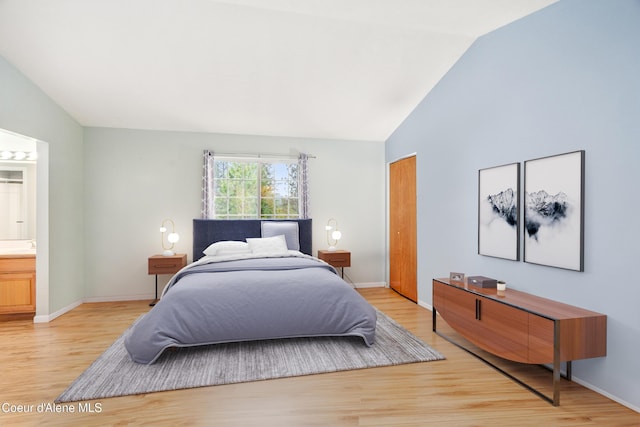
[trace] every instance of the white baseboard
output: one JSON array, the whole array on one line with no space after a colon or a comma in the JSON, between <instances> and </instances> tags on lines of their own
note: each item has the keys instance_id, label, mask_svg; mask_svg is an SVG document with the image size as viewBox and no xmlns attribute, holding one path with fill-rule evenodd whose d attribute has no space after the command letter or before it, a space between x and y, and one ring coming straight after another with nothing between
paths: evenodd
<instances>
[{"instance_id":1,"label":"white baseboard","mask_svg":"<svg viewBox=\"0 0 640 427\"><path fill-rule=\"evenodd\" d=\"M640 407L635 406L630 403L623 400L614 395L611 394L593 385L574 376L572 376L572 381L577 383L589 389L610 399L636 412L640 413Z\"/></svg>"},{"instance_id":2,"label":"white baseboard","mask_svg":"<svg viewBox=\"0 0 640 427\"><path fill-rule=\"evenodd\" d=\"M89 297L83 298L83 303L88 303L111 302L126 301L143 300L147 300L151 301L155 298L154 295L146 294L141 294L137 295L113 296Z\"/></svg>"},{"instance_id":3,"label":"white baseboard","mask_svg":"<svg viewBox=\"0 0 640 427\"><path fill-rule=\"evenodd\" d=\"M36 315L33 320L34 323L47 323L68 312L82 304L83 302L81 299L70 304L55 312L48 315Z\"/></svg>"},{"instance_id":4,"label":"white baseboard","mask_svg":"<svg viewBox=\"0 0 640 427\"><path fill-rule=\"evenodd\" d=\"M422 307L427 309L431 311L433 311L433 307L429 304L419 299L418 300L417 304Z\"/></svg>"},{"instance_id":5,"label":"white baseboard","mask_svg":"<svg viewBox=\"0 0 640 427\"><path fill-rule=\"evenodd\" d=\"M354 283L353 286L356 288L370 288L385 287L386 284L383 282L362 282L358 283Z\"/></svg>"},{"instance_id":6,"label":"white baseboard","mask_svg":"<svg viewBox=\"0 0 640 427\"><path fill-rule=\"evenodd\" d=\"M97 297L91 297L76 301L49 315L36 315L33 320L34 323L48 323L79 306L84 303L109 302L140 300L147 300L152 301L155 297L152 295L143 294L145 295L140 295Z\"/></svg>"}]
</instances>

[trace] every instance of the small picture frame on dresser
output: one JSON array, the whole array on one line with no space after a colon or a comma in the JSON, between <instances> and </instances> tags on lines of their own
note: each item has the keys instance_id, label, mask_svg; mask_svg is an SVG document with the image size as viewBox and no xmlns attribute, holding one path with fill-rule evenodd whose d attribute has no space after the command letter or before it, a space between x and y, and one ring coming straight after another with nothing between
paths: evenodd
<instances>
[{"instance_id":1,"label":"small picture frame on dresser","mask_svg":"<svg viewBox=\"0 0 640 427\"><path fill-rule=\"evenodd\" d=\"M450 272L449 279L450 283L464 283L465 279L465 274L463 273L454 272Z\"/></svg>"}]
</instances>

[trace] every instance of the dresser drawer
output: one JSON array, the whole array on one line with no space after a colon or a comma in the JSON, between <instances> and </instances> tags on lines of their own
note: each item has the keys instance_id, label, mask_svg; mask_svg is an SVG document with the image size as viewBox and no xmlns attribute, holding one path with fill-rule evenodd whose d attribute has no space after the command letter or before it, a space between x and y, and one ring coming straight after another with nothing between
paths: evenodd
<instances>
[{"instance_id":1,"label":"dresser drawer","mask_svg":"<svg viewBox=\"0 0 640 427\"><path fill-rule=\"evenodd\" d=\"M35 255L30 257L4 257L0 258L0 273L28 272L35 272L36 266Z\"/></svg>"},{"instance_id":2,"label":"dresser drawer","mask_svg":"<svg viewBox=\"0 0 640 427\"><path fill-rule=\"evenodd\" d=\"M177 272L187 264L187 258L186 254L176 254L178 255L171 256L155 255L148 258L148 274L173 274Z\"/></svg>"},{"instance_id":3,"label":"dresser drawer","mask_svg":"<svg viewBox=\"0 0 640 427\"><path fill-rule=\"evenodd\" d=\"M331 265L335 267L350 267L351 261L350 262L351 254L349 251L339 250L333 251L320 250L318 253L318 258L323 260Z\"/></svg>"}]
</instances>

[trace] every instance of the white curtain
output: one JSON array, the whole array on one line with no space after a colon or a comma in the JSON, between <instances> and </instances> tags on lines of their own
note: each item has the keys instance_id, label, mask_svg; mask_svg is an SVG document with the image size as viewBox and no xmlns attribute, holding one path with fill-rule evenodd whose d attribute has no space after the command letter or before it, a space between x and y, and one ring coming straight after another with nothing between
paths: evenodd
<instances>
[{"instance_id":1,"label":"white curtain","mask_svg":"<svg viewBox=\"0 0 640 427\"><path fill-rule=\"evenodd\" d=\"M298 159L298 176L299 181L298 185L299 203L299 214L300 218L310 218L310 205L309 194L308 171L308 162L309 156L304 153L300 153Z\"/></svg>"},{"instance_id":2,"label":"white curtain","mask_svg":"<svg viewBox=\"0 0 640 427\"><path fill-rule=\"evenodd\" d=\"M204 150L203 155L203 168L202 189L201 218L206 219L215 217L214 200L214 151Z\"/></svg>"}]
</instances>

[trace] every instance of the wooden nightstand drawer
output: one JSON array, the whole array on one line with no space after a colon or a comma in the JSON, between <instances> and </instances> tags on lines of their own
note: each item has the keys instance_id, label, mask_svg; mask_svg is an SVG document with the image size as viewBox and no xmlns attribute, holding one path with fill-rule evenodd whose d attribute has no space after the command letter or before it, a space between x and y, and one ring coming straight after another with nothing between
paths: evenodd
<instances>
[{"instance_id":1,"label":"wooden nightstand drawer","mask_svg":"<svg viewBox=\"0 0 640 427\"><path fill-rule=\"evenodd\" d=\"M155 255L148 258L148 274L173 274L177 272L187 264L187 254L177 254L172 256Z\"/></svg>"},{"instance_id":2,"label":"wooden nightstand drawer","mask_svg":"<svg viewBox=\"0 0 640 427\"><path fill-rule=\"evenodd\" d=\"M349 251L341 250L330 251L324 250L318 250L318 258L323 260L328 263L334 267L350 267L350 262L351 254Z\"/></svg>"}]
</instances>

